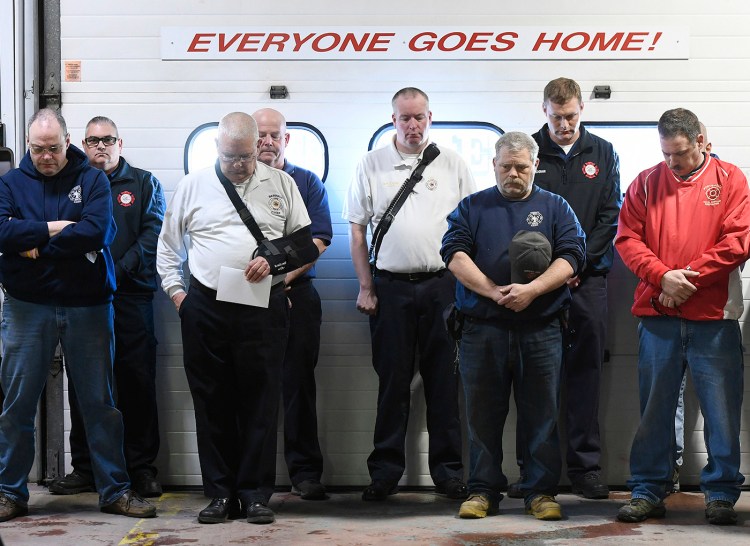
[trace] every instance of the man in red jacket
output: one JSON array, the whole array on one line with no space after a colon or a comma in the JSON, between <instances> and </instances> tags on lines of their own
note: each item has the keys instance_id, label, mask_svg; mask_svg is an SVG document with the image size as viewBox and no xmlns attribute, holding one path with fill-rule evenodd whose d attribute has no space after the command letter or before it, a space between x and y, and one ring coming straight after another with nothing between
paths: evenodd
<instances>
[{"instance_id":1,"label":"man in red jacket","mask_svg":"<svg viewBox=\"0 0 750 546\"><path fill-rule=\"evenodd\" d=\"M700 484L706 500L706 516L711 524L735 524L737 516L733 508L745 478L740 472L740 427L743 390L743 361L739 317L744 309L739 270L748 257L750 245L750 193L746 179L739 168L700 151L704 140L696 115L680 108L664 112L657 125L665 161L641 173L628 189L621 212L616 246L624 262L639 278L632 313L640 318L639 382L641 422L633 442L630 459L632 500L618 511L618 520L632 523L666 515L663 499L672 486L674 439L674 412L685 367L689 368L705 420L705 433L708 461L701 474Z\"/></svg>"}]
</instances>

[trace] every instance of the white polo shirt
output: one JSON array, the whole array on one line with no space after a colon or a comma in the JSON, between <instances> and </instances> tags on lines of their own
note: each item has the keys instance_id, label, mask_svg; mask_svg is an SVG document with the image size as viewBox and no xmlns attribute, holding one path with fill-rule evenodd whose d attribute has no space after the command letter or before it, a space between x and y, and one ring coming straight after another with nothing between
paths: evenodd
<instances>
[{"instance_id":1,"label":"white polo shirt","mask_svg":"<svg viewBox=\"0 0 750 546\"><path fill-rule=\"evenodd\" d=\"M182 264L189 258L190 272L203 286L217 290L220 266L244 269L252 258L257 242L241 219L216 175L214 166L186 175L180 182L167 208L157 247L157 270L162 279L162 287L170 297L186 287ZM236 188L264 235L270 239L288 235L311 223L304 203L294 180L285 172L269 167L258 160L255 172L249 180Z\"/></svg>"},{"instance_id":2,"label":"white polo shirt","mask_svg":"<svg viewBox=\"0 0 750 546\"><path fill-rule=\"evenodd\" d=\"M440 146L440 155L427 166L420 180L397 214L379 249L376 268L396 273L430 272L439 270L445 267L439 253L443 235L448 227L446 218L456 207L461 199L476 191L474 178L462 158L452 150ZM385 211L418 162L407 156L405 160L391 141L390 145L368 152L359 163L347 193L342 214L343 219L361 225L370 225L371 233L375 229Z\"/></svg>"}]
</instances>

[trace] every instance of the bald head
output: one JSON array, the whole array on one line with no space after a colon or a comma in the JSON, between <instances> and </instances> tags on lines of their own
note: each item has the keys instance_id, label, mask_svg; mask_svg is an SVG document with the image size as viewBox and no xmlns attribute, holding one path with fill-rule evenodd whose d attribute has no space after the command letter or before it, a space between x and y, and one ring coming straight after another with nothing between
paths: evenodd
<instances>
[{"instance_id":1,"label":"bald head","mask_svg":"<svg viewBox=\"0 0 750 546\"><path fill-rule=\"evenodd\" d=\"M59 173L67 163L66 153L70 143L69 136L64 118L57 111L45 108L38 111L31 117L28 124L27 143L31 160L38 171L45 176L53 176Z\"/></svg>"},{"instance_id":2,"label":"bald head","mask_svg":"<svg viewBox=\"0 0 750 546\"><path fill-rule=\"evenodd\" d=\"M216 143L221 171L232 183L239 184L249 179L255 171L256 165L258 134L257 125L251 116L242 112L234 112L224 116L219 123Z\"/></svg>"},{"instance_id":3,"label":"bald head","mask_svg":"<svg viewBox=\"0 0 750 546\"><path fill-rule=\"evenodd\" d=\"M256 141L258 133L257 126L253 117L243 112L233 112L226 115L219 120L218 132L220 136L225 136L231 139L235 139L250 138Z\"/></svg>"},{"instance_id":4,"label":"bald head","mask_svg":"<svg viewBox=\"0 0 750 546\"><path fill-rule=\"evenodd\" d=\"M257 123L259 136L259 154L258 159L269 166L279 169L283 169L285 160L285 149L289 139L289 135L286 130L286 120L284 116L276 110L269 108L264 108L254 112L253 117Z\"/></svg>"},{"instance_id":5,"label":"bald head","mask_svg":"<svg viewBox=\"0 0 750 546\"><path fill-rule=\"evenodd\" d=\"M702 145L699 145L701 151L711 154L712 144L708 138L706 126L701 122L699 120L700 132L703 136L703 141Z\"/></svg>"}]
</instances>

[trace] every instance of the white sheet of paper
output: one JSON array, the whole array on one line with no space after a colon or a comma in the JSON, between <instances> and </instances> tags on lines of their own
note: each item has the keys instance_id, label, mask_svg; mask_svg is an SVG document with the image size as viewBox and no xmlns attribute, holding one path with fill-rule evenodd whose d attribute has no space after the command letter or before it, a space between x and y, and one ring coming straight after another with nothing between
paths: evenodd
<instances>
[{"instance_id":1,"label":"white sheet of paper","mask_svg":"<svg viewBox=\"0 0 750 546\"><path fill-rule=\"evenodd\" d=\"M220 270L217 294L217 300L267 308L269 303L270 292L272 280L272 275L269 275L259 282L255 283L251 283L246 280L244 274L244 270L221 266Z\"/></svg>"}]
</instances>

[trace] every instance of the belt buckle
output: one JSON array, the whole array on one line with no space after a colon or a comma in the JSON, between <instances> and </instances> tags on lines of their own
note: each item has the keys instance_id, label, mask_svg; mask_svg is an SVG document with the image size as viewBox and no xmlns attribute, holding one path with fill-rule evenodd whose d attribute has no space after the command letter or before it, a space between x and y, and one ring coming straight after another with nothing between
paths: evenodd
<instances>
[{"instance_id":1,"label":"belt buckle","mask_svg":"<svg viewBox=\"0 0 750 546\"><path fill-rule=\"evenodd\" d=\"M421 280L423 277L423 273L422 273L416 272L418 273L408 273L408 280L412 282Z\"/></svg>"}]
</instances>

